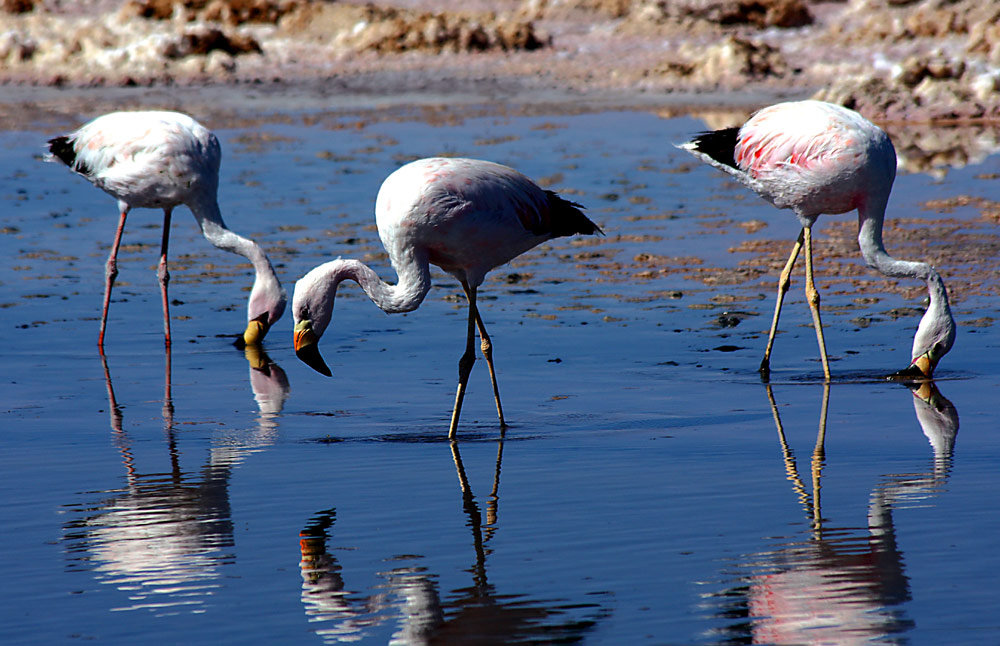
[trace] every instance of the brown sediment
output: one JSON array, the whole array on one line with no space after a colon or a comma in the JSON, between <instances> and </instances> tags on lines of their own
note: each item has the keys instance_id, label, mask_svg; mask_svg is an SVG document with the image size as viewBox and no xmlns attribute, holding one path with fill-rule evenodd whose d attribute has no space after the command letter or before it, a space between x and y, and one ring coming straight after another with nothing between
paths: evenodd
<instances>
[{"instance_id":1,"label":"brown sediment","mask_svg":"<svg viewBox=\"0 0 1000 646\"><path fill-rule=\"evenodd\" d=\"M966 195L925 202L922 207L939 217L889 218L884 227L885 243L893 257L920 260L937 267L945 279L952 304L960 309L966 301L984 298L992 300L1000 297L1000 239L996 227L999 202ZM701 283L704 292L726 287L726 292L695 305L710 307L760 299L762 293L769 302L794 240L760 236L761 227L753 227L755 232L728 250L735 260L723 266L699 256L671 256L641 251L642 240L625 248L615 248L612 240L600 240L597 250L574 256L591 280L602 283L647 283L652 291L660 280L672 277ZM926 296L926 286L917 281L899 281L882 276L865 266L858 249L856 221L832 219L818 222L814 250L818 286L823 294L854 297L850 305L826 308L834 314L854 316L853 311L859 308L870 310L886 294L895 294L919 304ZM746 223L716 217L701 227L704 235L738 235ZM918 306L887 309L877 315L883 318L919 317L923 310ZM976 209L981 215L977 218L948 217L950 212L960 208ZM991 317L982 317L959 324L980 327L992 325ZM793 273L793 283L802 289L804 269L801 261ZM648 300L659 300L674 292L658 290ZM860 326L871 324L871 317L856 322Z\"/></svg>"},{"instance_id":2,"label":"brown sediment","mask_svg":"<svg viewBox=\"0 0 1000 646\"><path fill-rule=\"evenodd\" d=\"M877 0L822 2L811 0L562 0L470 0L460 6L441 0L380 0L374 3L312 0L79 0L70 4L36 0L7 0L0 5L5 28L0 38L0 83L63 87L181 86L199 84L295 84L321 81L356 90L449 92L467 88L502 87L505 82L585 94L615 91L639 97L697 94L743 95L748 106L760 105L762 97L815 96L848 105L879 121L996 121L1000 114L1000 2L979 0L891 2Z\"/></svg>"}]
</instances>

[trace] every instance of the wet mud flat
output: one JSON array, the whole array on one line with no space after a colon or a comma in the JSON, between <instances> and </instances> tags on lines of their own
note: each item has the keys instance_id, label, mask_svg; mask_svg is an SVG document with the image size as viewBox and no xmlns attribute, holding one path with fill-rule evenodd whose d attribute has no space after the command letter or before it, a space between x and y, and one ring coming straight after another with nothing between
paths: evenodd
<instances>
[{"instance_id":1,"label":"wet mud flat","mask_svg":"<svg viewBox=\"0 0 1000 646\"><path fill-rule=\"evenodd\" d=\"M931 260L949 287L960 333L933 386L909 388L881 378L904 365L925 294L921 284L887 281L864 267L856 251L855 217L823 217L816 227L817 269L835 381L822 385L815 338L796 272L772 362L772 383L757 376L778 273L798 228L795 221L672 147L696 131L738 122L745 108L717 105L694 113L668 107L450 103L434 96L409 104L272 109L232 96L203 111L224 145L221 202L228 225L263 244L287 288L310 267L338 255L362 259L392 279L372 218L373 195L386 174L411 158L439 154L479 157L511 165L586 208L607 236L553 241L494 271L480 293L483 316L490 327L510 430L500 439L485 365L475 365L457 445L444 441L466 318L460 287L439 271L427 301L412 315L385 317L353 286L342 289L324 351L335 376L325 379L294 359L288 314L268 336L264 356L238 352L230 342L243 325L250 268L206 244L181 208L172 229L174 347L164 354L155 270L161 215L149 210L129 216L105 357L94 348L105 259L116 215L112 200L58 166L40 162L40 141L108 107L108 99L84 93L84 106L37 101L39 121L0 133L0 192L4 245L12 250L0 281L6 378L3 390L5 490L12 531L3 533L6 603L16 620L3 626L3 643L54 643L77 638L133 644L135 635L255 643L413 643L501 634L507 642L653 643L800 642L796 629L817 624L816 599L823 603L823 634L926 641L961 632L980 644L1000 635L992 614L992 586L1000 567L991 544L997 528L989 496L995 487L997 353L997 161L982 130L901 127L891 131L904 163L890 204L885 243L893 256Z\"/></svg>"},{"instance_id":2,"label":"wet mud flat","mask_svg":"<svg viewBox=\"0 0 1000 646\"><path fill-rule=\"evenodd\" d=\"M312 86L291 94L216 88L205 90L149 92L131 89L109 99L106 90L22 90L18 95L23 119L32 114L31 128L11 135L13 159L19 143L74 128L90 113L102 113L125 101L143 108L191 108L202 120L239 133L224 149L225 165L233 158L258 161L233 176L232 192L263 190L277 178L272 159L285 157L297 182L284 201L303 205L324 224L316 231L309 216L238 211L237 217L268 224L274 252L282 263L298 263L283 279L288 286L309 267L322 261L341 240L350 241L344 252L358 251L366 258L388 260L366 215L383 176L406 161L432 155L481 157L517 166L544 186L583 202L610 229L607 236L553 241L562 254L545 250L516 260L508 267L532 266L532 257L567 259L577 281L609 284L654 294L670 294L663 281L673 280L691 294L725 289L769 296L797 229L790 213L776 210L730 179L705 169L672 146L695 132L741 123L761 97L743 97L751 105L651 105L638 110L621 108L622 96L566 104L564 93L499 105L477 104L472 95L419 94L416 101L365 94L335 100ZM953 302L997 296L999 201L995 200L993 154L1000 146L989 125L886 124L899 156L901 175L927 178L917 198L901 204L898 188L886 221L886 244L896 257L923 259L943 272ZM878 302L880 295L893 294L909 299L917 313L924 286L886 279L864 266L857 251L855 220L849 216L823 216L817 226L817 270L820 286L838 296L854 298L861 309ZM941 192L939 185L958 173L968 180L962 191ZM678 190L694 173L705 186L704 197ZM493 283L522 283L529 275L514 271L490 278ZM587 168L583 152L567 152L575 146L599 151L597 167ZM315 148L302 133L313 131L329 137L328 148ZM574 123L614 123L619 133L582 129ZM38 149L32 152L32 174L60 170L54 165L41 165ZM463 150L437 135L452 131L468 139ZM329 214L340 205L343 222L330 229ZM108 198L92 189L87 202L102 205ZM98 227L100 206L85 217L88 225ZM298 111L276 110L283 100L305 108ZM5 232L15 240L26 234L15 224ZM308 177L320 186L320 197L304 184ZM736 297L719 293L709 295L721 304ZM68 212L49 214L57 220L80 208L71 206ZM344 179L366 176L364 185ZM678 240L696 240L696 245L676 244ZM283 204L275 194L267 205ZM795 281L801 281L802 267L796 267ZM551 149L551 159L536 156ZM155 216L145 227L157 227Z\"/></svg>"}]
</instances>

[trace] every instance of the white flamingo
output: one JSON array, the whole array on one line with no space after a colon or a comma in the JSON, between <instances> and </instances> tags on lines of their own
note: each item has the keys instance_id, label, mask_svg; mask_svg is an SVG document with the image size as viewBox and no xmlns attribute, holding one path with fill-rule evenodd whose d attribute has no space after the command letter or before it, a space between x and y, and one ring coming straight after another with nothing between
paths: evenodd
<instances>
[{"instance_id":1,"label":"white flamingo","mask_svg":"<svg viewBox=\"0 0 1000 646\"><path fill-rule=\"evenodd\" d=\"M490 162L470 159L432 158L412 162L391 173L381 186L376 200L375 213L379 235L399 279L396 285L385 284L372 269L357 260L337 259L312 269L296 283L293 296L294 345L299 358L328 377L331 373L319 353L317 343L331 321L337 287L345 279L355 280L375 304L387 313L409 312L418 308L431 287L430 262L452 275L461 283L469 303L466 351L459 361L459 382L448 435L454 438L467 381L475 360L474 337L478 325L482 351L490 371L501 429L505 425L492 357L492 345L476 304L476 293L487 272L551 238L579 233L590 234L602 232L574 204L538 187L531 180L511 168Z\"/></svg>"},{"instance_id":2,"label":"white flamingo","mask_svg":"<svg viewBox=\"0 0 1000 646\"><path fill-rule=\"evenodd\" d=\"M754 114L743 126L703 133L681 146L709 164L729 173L777 207L793 209L803 227L779 279L775 311L760 372L766 379L769 373L769 361L784 296L788 289L790 273L804 243L806 254L806 293L817 335L825 378L831 379L819 311L820 298L813 279L811 228L820 214L841 214L857 209L859 218L858 242L866 264L889 277L921 279L927 283L930 302L914 337L910 366L892 376L930 378L939 360L951 349L955 338L955 326L949 306L946 288L938 272L927 263L894 259L886 252L882 239L883 220L897 166L895 152L888 134L853 110L828 103L810 100L772 105Z\"/></svg>"},{"instance_id":3,"label":"white flamingo","mask_svg":"<svg viewBox=\"0 0 1000 646\"><path fill-rule=\"evenodd\" d=\"M218 248L244 256L252 263L256 276L248 303L248 324L243 336L245 344L258 344L283 313L286 301L285 294L266 255L256 243L229 230L224 223L217 200L218 176L221 159L221 147L215 135L188 115L173 112L142 111L110 113L96 118L72 133L48 141L49 161L57 159L118 200L120 219L106 267L104 296L99 343L103 347L112 286L118 273L116 260L128 212L136 207L163 208L164 218L158 275L161 288L165 341L168 346L171 342L167 292L168 281L167 254L172 209L181 204L188 206L198 222L205 238Z\"/></svg>"}]
</instances>

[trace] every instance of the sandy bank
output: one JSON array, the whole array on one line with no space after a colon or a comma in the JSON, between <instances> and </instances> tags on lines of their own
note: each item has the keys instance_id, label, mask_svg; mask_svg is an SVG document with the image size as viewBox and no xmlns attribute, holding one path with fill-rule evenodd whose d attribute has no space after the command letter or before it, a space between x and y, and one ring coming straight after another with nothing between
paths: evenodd
<instances>
[{"instance_id":1,"label":"sandy bank","mask_svg":"<svg viewBox=\"0 0 1000 646\"><path fill-rule=\"evenodd\" d=\"M920 121L988 122L1000 119L1000 1L964 0L853 0L849 2L819 2L811 0L682 0L677 3L653 0L469 0L457 12L444 0L382 0L377 4L307 0L4 0L0 6L0 79L7 102L26 95L12 88L165 88L170 97L180 88L242 85L272 99L287 90L298 100L353 94L393 101L406 94L467 96L490 99L526 96L648 104L705 103L704 99L750 105L757 99L815 96L851 106L880 121Z\"/></svg>"}]
</instances>

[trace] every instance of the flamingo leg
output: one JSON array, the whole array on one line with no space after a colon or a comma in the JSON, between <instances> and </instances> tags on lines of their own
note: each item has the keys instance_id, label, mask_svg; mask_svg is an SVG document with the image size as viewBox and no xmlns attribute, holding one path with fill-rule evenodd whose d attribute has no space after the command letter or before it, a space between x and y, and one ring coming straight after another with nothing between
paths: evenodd
<instances>
[{"instance_id":1,"label":"flamingo leg","mask_svg":"<svg viewBox=\"0 0 1000 646\"><path fill-rule=\"evenodd\" d=\"M121 209L119 222L109 256L106 264L105 277L105 287L99 338L98 346L103 349L105 335L112 287L118 274L117 261L117 256L119 249L127 216L129 209L123 205Z\"/></svg>"},{"instance_id":2,"label":"flamingo leg","mask_svg":"<svg viewBox=\"0 0 1000 646\"><path fill-rule=\"evenodd\" d=\"M476 320L478 316L476 308L476 288L470 288L463 280L462 284L469 301L469 312L466 349L459 362L459 381L449 429L449 439L454 441L468 379L476 358L475 354L474 341L476 329Z\"/></svg>"},{"instance_id":3,"label":"flamingo leg","mask_svg":"<svg viewBox=\"0 0 1000 646\"><path fill-rule=\"evenodd\" d=\"M776 304L765 352L759 370L762 378L767 379L769 375L769 361L775 338L781 310L784 298L790 286L790 278L792 270L802 247L806 229L802 229L793 247L785 266L780 275L778 285Z\"/></svg>"},{"instance_id":4,"label":"flamingo leg","mask_svg":"<svg viewBox=\"0 0 1000 646\"><path fill-rule=\"evenodd\" d=\"M811 228L803 228L806 257L806 283L805 288L807 299L812 315L817 337L824 374L826 382L829 382L831 377L820 315L820 297L814 283L813 260L811 234Z\"/></svg>"},{"instance_id":5,"label":"flamingo leg","mask_svg":"<svg viewBox=\"0 0 1000 646\"><path fill-rule=\"evenodd\" d=\"M477 308L475 308L475 318L478 328L481 341L481 348L488 367L494 393L501 431L502 433L506 428L499 392L495 369L492 356L492 343ZM466 295L470 296L467 290Z\"/></svg>"},{"instance_id":6,"label":"flamingo leg","mask_svg":"<svg viewBox=\"0 0 1000 646\"><path fill-rule=\"evenodd\" d=\"M167 266L167 257L172 209L168 207L164 209L164 220L161 243L161 251L157 274L161 288L162 306L164 318L164 327L165 345L169 348L171 344L168 292L168 285L170 277Z\"/></svg>"}]
</instances>

